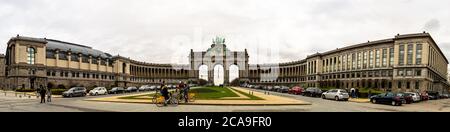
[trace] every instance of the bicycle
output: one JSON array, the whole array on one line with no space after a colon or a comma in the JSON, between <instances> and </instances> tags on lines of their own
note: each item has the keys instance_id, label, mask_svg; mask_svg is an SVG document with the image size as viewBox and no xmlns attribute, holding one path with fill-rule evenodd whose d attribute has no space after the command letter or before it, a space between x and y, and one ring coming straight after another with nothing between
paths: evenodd
<instances>
[{"instance_id":1,"label":"bicycle","mask_svg":"<svg viewBox=\"0 0 450 132\"><path fill-rule=\"evenodd\" d=\"M156 91L156 92L153 97L152 102L154 104L159 107L161 107L165 106L165 104L172 106L178 106L179 102L179 100L177 98L178 94L171 92L169 92L169 99L167 100L165 100L164 96L161 95L160 92Z\"/></svg>"},{"instance_id":2,"label":"bicycle","mask_svg":"<svg viewBox=\"0 0 450 132\"><path fill-rule=\"evenodd\" d=\"M180 90L175 92L179 95L175 96L179 103L186 103L191 102L195 102L196 97L197 93L196 92L192 92L190 91L189 90L187 98L186 96L185 96L184 92L183 92ZM187 102L186 102L186 97L187 99L189 101Z\"/></svg>"}]
</instances>

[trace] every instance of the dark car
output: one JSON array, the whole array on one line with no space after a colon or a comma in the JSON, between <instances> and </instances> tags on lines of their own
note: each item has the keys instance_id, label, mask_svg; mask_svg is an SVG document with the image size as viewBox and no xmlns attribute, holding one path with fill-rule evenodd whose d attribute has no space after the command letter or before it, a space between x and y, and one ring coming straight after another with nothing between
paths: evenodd
<instances>
[{"instance_id":1,"label":"dark car","mask_svg":"<svg viewBox=\"0 0 450 132\"><path fill-rule=\"evenodd\" d=\"M113 94L124 93L125 92L124 88L120 87L116 87L112 88L110 91L109 89L109 94Z\"/></svg>"},{"instance_id":2,"label":"dark car","mask_svg":"<svg viewBox=\"0 0 450 132\"><path fill-rule=\"evenodd\" d=\"M87 95L86 88L82 87L74 87L62 93L62 96L65 97L77 97L79 96L83 97Z\"/></svg>"},{"instance_id":3,"label":"dark car","mask_svg":"<svg viewBox=\"0 0 450 132\"><path fill-rule=\"evenodd\" d=\"M379 104L377 103L384 104L390 104L394 106L400 106L404 103L406 102L402 94L395 93L389 92L388 93L378 94L380 95L375 95L371 97L370 96L370 101L375 104Z\"/></svg>"},{"instance_id":4,"label":"dark car","mask_svg":"<svg viewBox=\"0 0 450 132\"><path fill-rule=\"evenodd\" d=\"M429 100L435 100L439 99L440 95L439 92L434 92L428 91L430 92L427 92Z\"/></svg>"},{"instance_id":5,"label":"dark car","mask_svg":"<svg viewBox=\"0 0 450 132\"><path fill-rule=\"evenodd\" d=\"M398 93L401 97L402 95L405 100L405 102L403 103L410 104L414 102L414 101L411 94L409 93Z\"/></svg>"},{"instance_id":6,"label":"dark car","mask_svg":"<svg viewBox=\"0 0 450 132\"><path fill-rule=\"evenodd\" d=\"M285 86L281 86L281 88L277 90L277 92L284 93L288 93L289 91L289 87Z\"/></svg>"},{"instance_id":7,"label":"dark car","mask_svg":"<svg viewBox=\"0 0 450 132\"><path fill-rule=\"evenodd\" d=\"M296 86L292 88L288 91L289 94L293 94L298 95L303 94L301 93L305 90L304 89L298 86Z\"/></svg>"},{"instance_id":8,"label":"dark car","mask_svg":"<svg viewBox=\"0 0 450 132\"><path fill-rule=\"evenodd\" d=\"M129 87L124 91L129 93L133 92L137 92L138 90L138 88L136 87Z\"/></svg>"},{"instance_id":9,"label":"dark car","mask_svg":"<svg viewBox=\"0 0 450 132\"><path fill-rule=\"evenodd\" d=\"M311 88L307 88L302 94L304 96L316 97L320 97L322 93L322 90L320 88L314 87L309 87Z\"/></svg>"}]
</instances>

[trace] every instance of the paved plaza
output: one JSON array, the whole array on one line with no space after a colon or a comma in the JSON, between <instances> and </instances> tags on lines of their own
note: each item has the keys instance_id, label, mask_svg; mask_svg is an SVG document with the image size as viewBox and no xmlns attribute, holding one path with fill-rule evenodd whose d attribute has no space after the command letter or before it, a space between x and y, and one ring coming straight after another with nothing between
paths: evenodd
<instances>
[{"instance_id":1,"label":"paved plaza","mask_svg":"<svg viewBox=\"0 0 450 132\"><path fill-rule=\"evenodd\" d=\"M275 97L281 97L290 99L303 101L312 103L309 105L292 105L270 106L247 106L225 105L180 105L176 107L158 107L153 104L131 103L122 103L106 102L88 101L86 100L98 98L113 97L118 95L109 95L94 97L64 98L54 97L53 102L45 104L40 104L38 99L34 96L30 98L26 97L21 98L12 94L5 95L0 93L0 112L81 112L450 112L450 99L435 100L405 105L398 107L387 105L374 104L368 103L346 102L342 101L324 100L320 98L313 98L296 95L293 95L281 93L269 93ZM257 94L264 94L264 91L253 91ZM129 96L134 94L127 94L124 96Z\"/></svg>"}]
</instances>

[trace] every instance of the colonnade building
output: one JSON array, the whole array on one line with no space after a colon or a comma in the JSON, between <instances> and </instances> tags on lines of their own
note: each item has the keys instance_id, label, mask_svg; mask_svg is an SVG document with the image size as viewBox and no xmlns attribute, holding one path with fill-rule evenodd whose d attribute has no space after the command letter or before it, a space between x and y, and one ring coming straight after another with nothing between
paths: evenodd
<instances>
[{"instance_id":1,"label":"colonnade building","mask_svg":"<svg viewBox=\"0 0 450 132\"><path fill-rule=\"evenodd\" d=\"M157 64L137 61L123 56L115 56L92 48L88 46L51 39L19 36L13 37L8 41L6 54L0 56L0 87L9 89L24 88L35 88L40 85L51 87L67 88L75 86L93 87L98 86L110 87L117 86L136 86L152 84L157 84L163 81L170 83L176 83L180 81L195 81L199 79L200 71L199 67L204 65L208 67L208 79L211 83L214 79L213 66L222 65L224 70L223 76L225 85L229 83L230 66L234 65L239 68L238 73L240 82L258 85L300 85L304 87L367 88L375 88L396 91L411 91L418 92L429 91L448 92L450 85L447 79L447 72L448 60L432 37L427 33L397 35L391 38L363 43L311 55L293 62L270 64L249 64L249 56L247 50L241 51L230 51L225 44L225 39L221 38L214 39L210 49L205 51L195 52L191 50L189 54L189 64Z\"/></svg>"}]
</instances>

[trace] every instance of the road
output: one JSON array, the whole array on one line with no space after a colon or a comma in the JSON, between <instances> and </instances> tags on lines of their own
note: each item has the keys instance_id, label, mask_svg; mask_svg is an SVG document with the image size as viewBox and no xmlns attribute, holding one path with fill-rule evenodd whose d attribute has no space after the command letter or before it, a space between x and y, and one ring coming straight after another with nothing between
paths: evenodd
<instances>
[{"instance_id":1,"label":"road","mask_svg":"<svg viewBox=\"0 0 450 132\"><path fill-rule=\"evenodd\" d=\"M401 111L410 112L450 112L450 99L428 101L400 106L394 106L366 103L346 102L342 101L324 100L320 98L314 98L288 94L271 92L272 95L280 96L302 100L313 103L310 105L280 106L221 106L199 105L180 105L176 107L157 107L152 104L142 104L120 103L99 102L85 101L85 99L94 98L98 98L92 96L72 98L53 98L53 102L45 104L40 104L39 99L33 98L21 98L9 95L9 96L0 95L0 112L26 112L30 111L41 112L403 112ZM112 96L116 96L114 95L107 95L99 97ZM256 90L256 92L264 92L260 90Z\"/></svg>"}]
</instances>

